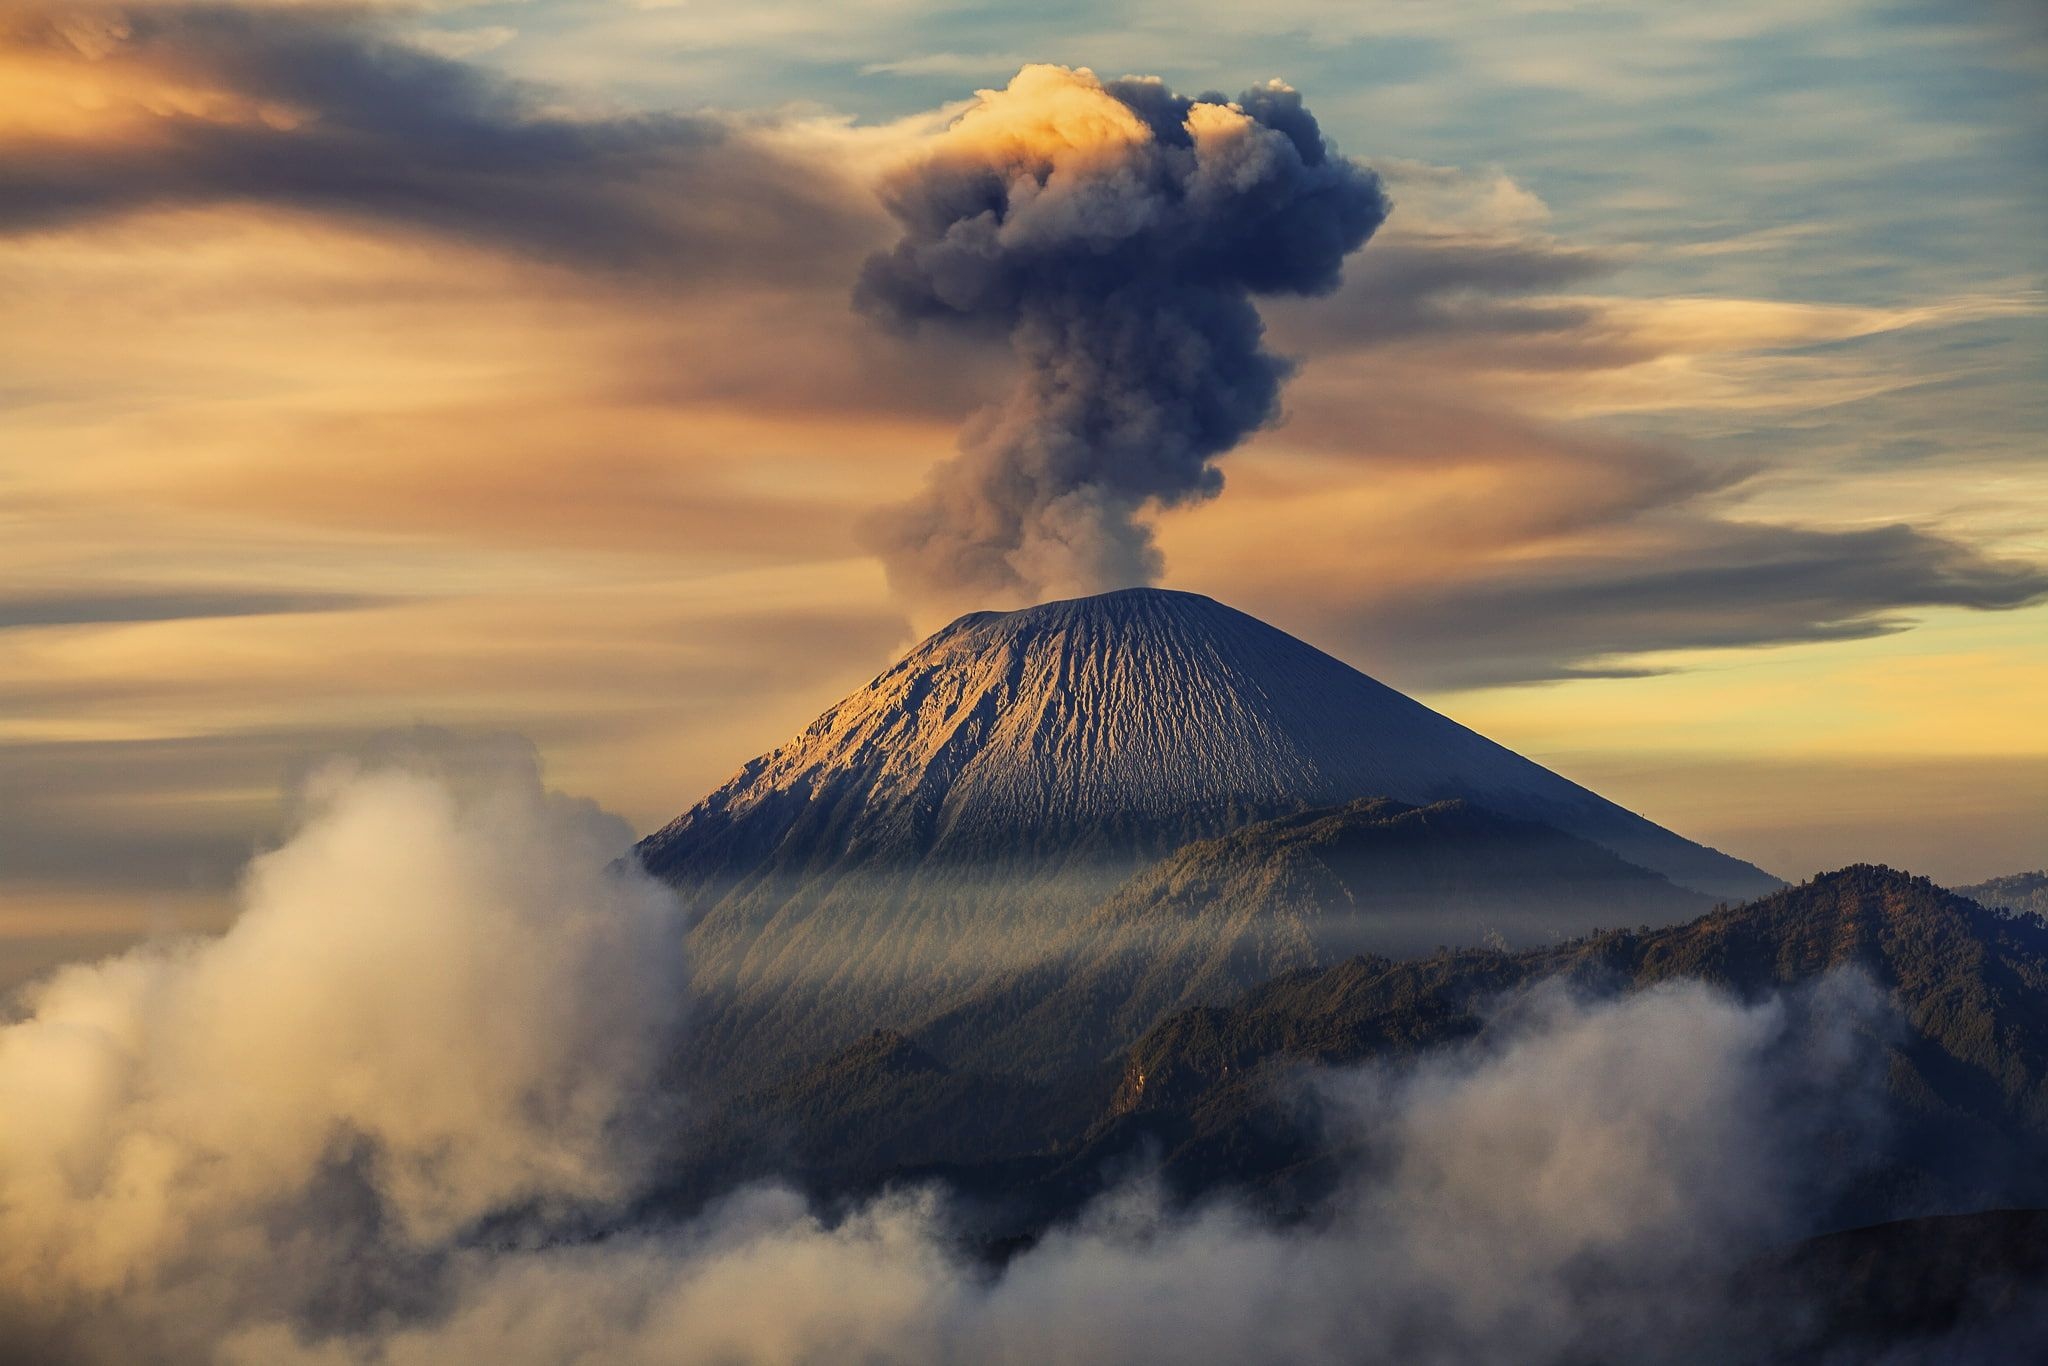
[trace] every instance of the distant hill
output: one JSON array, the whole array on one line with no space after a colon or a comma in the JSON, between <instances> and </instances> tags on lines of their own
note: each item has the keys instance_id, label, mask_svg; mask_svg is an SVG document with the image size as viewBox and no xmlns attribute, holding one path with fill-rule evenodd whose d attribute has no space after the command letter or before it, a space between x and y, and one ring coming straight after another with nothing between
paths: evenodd
<instances>
[{"instance_id":1,"label":"distant hill","mask_svg":"<svg viewBox=\"0 0 2048 1366\"><path fill-rule=\"evenodd\" d=\"M2048 915L2048 871L2034 871L2014 874L1955 888L1957 893L1988 907L2013 911Z\"/></svg>"},{"instance_id":2,"label":"distant hill","mask_svg":"<svg viewBox=\"0 0 2048 1366\"><path fill-rule=\"evenodd\" d=\"M1295 638L1203 596L1136 589L958 620L638 846L645 867L678 888L692 908L700 1071L729 1086L750 1084L821 1059L882 1021L913 1021L959 1005L996 975L1039 962L1072 924L1133 873L1184 845L1307 808L1380 795L1417 806L1457 799L1571 834L1685 888L1718 898L1754 895L1779 884L1756 868L1675 835L1475 733Z\"/></svg>"},{"instance_id":3,"label":"distant hill","mask_svg":"<svg viewBox=\"0 0 2048 1366\"><path fill-rule=\"evenodd\" d=\"M1330 965L1361 952L1410 957L1454 944L1530 947L1611 924L1667 924L1708 910L1711 902L1578 837L1453 800L1422 807L1376 798L1297 813L1189 845L1133 878L1072 928L1037 963L1001 976L916 1033L942 1055L981 1067L1050 1075L1100 1061L1176 1008L1227 1003L1255 984L1283 973Z\"/></svg>"}]
</instances>

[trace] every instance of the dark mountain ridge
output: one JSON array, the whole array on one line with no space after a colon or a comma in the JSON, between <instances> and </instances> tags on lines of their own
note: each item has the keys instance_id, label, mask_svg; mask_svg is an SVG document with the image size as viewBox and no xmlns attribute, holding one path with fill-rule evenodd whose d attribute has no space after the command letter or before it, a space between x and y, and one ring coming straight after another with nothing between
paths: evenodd
<instances>
[{"instance_id":1,"label":"dark mountain ridge","mask_svg":"<svg viewBox=\"0 0 2048 1366\"><path fill-rule=\"evenodd\" d=\"M748 1155L774 1150L829 1195L937 1175L1005 1212L1006 1228L1028 1229L1073 1210L1141 1155L1185 1198L1231 1187L1282 1211L1309 1209L1340 1167L1293 1080L1302 1069L1417 1056L1481 1036L1505 1002L1544 983L1564 982L1590 993L1631 993L1674 980L1701 980L1753 1000L1810 984L1833 969L1856 968L1878 986L1897 1015L1898 1030L1880 1041L1891 1138L1888 1159L1857 1188L1842 1214L1867 1220L1994 1206L2048 1203L2048 922L1998 913L1891 868L1860 865L1662 930L1617 929L1518 953L1463 948L1403 962L1373 955L1281 974L1226 1004L1169 1013L1112 1061L1047 1080L948 1067L911 1037L882 1034L735 1108L712 1143L721 1182L753 1173ZM860 1095L850 1111L827 1098Z\"/></svg>"},{"instance_id":2,"label":"dark mountain ridge","mask_svg":"<svg viewBox=\"0 0 2048 1366\"><path fill-rule=\"evenodd\" d=\"M1481 1033L1493 1002L1541 982L1563 980L1593 991L1636 991L1665 982L1696 979L1755 1000L1812 982L1832 969L1856 968L1875 981L1899 1014L1900 1036L1884 1044L1887 1090L1898 1124L1892 1194L1909 1212L2048 1200L2048 998L2048 927L2040 919L1992 912L1917 876L1860 864L1663 931L1616 930L1514 956L1462 950L1411 963L1358 959L1331 969L1276 978L1221 1010L1189 1011L1163 1020L1131 1049L1099 1143L1121 1122L1140 1128L1157 1115L1179 1139L1196 1185L1225 1169L1208 1151L1272 1102L1264 1083L1279 1068L1346 1063L1459 1041Z\"/></svg>"}]
</instances>

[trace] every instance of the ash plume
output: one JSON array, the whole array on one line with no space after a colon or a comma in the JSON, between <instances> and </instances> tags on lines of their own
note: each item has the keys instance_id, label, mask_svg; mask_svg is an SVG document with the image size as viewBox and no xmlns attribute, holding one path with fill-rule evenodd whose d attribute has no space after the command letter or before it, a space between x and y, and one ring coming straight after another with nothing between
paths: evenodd
<instances>
[{"instance_id":1,"label":"ash plume","mask_svg":"<svg viewBox=\"0 0 2048 1366\"><path fill-rule=\"evenodd\" d=\"M1157 579L1162 561L1139 512L1215 496L1223 481L1212 461L1273 418L1291 363L1266 349L1255 295L1327 293L1339 284L1342 261L1384 221L1389 205L1373 172L1332 152L1298 93L1276 82L1250 89L1233 102L1215 94L1184 98L1150 77L1101 82L1090 70L1028 65L1002 91L985 91L921 160L886 183L885 202L904 230L895 247L868 260L855 295L858 309L903 328L927 324L1008 339L1019 373L1011 390L971 418L955 458L936 467L920 496L875 517L867 530L898 592L914 600L1023 600L1131 586Z\"/></svg>"}]
</instances>

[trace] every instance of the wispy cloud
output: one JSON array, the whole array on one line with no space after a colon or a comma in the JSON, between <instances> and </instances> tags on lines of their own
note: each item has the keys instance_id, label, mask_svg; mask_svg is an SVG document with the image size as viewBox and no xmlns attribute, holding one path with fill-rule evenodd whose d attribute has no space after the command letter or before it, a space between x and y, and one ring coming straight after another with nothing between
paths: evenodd
<instances>
[{"instance_id":1,"label":"wispy cloud","mask_svg":"<svg viewBox=\"0 0 2048 1366\"><path fill-rule=\"evenodd\" d=\"M17 13L0 33L9 61L81 96L77 126L14 146L0 180L0 230L41 231L137 210L220 203L253 204L401 225L599 267L626 267L651 276L714 276L769 264L786 277L811 253L843 241L846 195L824 163L800 165L726 122L702 116L569 117L547 110L534 91L406 41L359 14L325 9L237 9L166 5L129 13L111 8Z\"/></svg>"},{"instance_id":2,"label":"wispy cloud","mask_svg":"<svg viewBox=\"0 0 2048 1366\"><path fill-rule=\"evenodd\" d=\"M0 630L20 628L344 611L375 605L380 600L357 594L264 591L236 585L217 589L165 589L138 587L124 591L103 586L74 591L0 593Z\"/></svg>"}]
</instances>

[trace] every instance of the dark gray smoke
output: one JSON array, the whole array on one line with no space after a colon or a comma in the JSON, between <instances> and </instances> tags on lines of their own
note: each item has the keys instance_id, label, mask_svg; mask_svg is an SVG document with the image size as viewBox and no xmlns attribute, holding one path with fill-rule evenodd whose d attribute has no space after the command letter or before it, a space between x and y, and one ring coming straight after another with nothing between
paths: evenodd
<instances>
[{"instance_id":1,"label":"dark gray smoke","mask_svg":"<svg viewBox=\"0 0 2048 1366\"><path fill-rule=\"evenodd\" d=\"M855 296L858 308L901 326L928 322L1008 337L1020 371L1012 391L971 419L957 458L938 467L921 496L874 519L869 531L898 591L917 599L1034 599L1049 592L1093 592L1155 580L1161 558L1136 513L1215 495L1223 481L1211 461L1273 418L1290 362L1266 350L1255 294L1324 294L1339 284L1341 264L1384 221L1389 205L1373 172L1331 152L1297 92L1277 83L1253 88L1231 104L1218 94L1186 99L1151 78L1101 82L1087 70L1028 66L1003 91L985 92L925 157L886 186L886 203L905 231L893 249L869 259Z\"/></svg>"}]
</instances>

